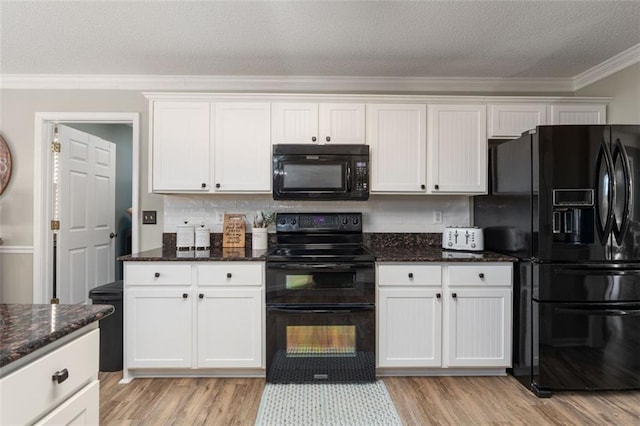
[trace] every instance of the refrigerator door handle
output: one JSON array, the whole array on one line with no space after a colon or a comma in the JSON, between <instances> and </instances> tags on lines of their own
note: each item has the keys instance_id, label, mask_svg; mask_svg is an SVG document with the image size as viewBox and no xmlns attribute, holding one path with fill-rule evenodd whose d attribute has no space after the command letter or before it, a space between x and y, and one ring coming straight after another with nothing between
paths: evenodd
<instances>
[{"instance_id":1,"label":"refrigerator door handle","mask_svg":"<svg viewBox=\"0 0 640 426\"><path fill-rule=\"evenodd\" d=\"M617 222L614 218L612 228L617 244L621 245L628 231L630 223L629 217L631 206L632 181L628 156L625 148L618 137L615 143L614 155L612 159L614 167L615 167L619 157L622 165L624 192L624 204L620 225L619 228ZM618 195L617 193L618 187L615 186L614 200L617 200Z\"/></svg>"},{"instance_id":2,"label":"refrigerator door handle","mask_svg":"<svg viewBox=\"0 0 640 426\"><path fill-rule=\"evenodd\" d=\"M606 245L613 227L613 205L615 201L614 195L615 181L615 176L613 168L613 162L611 154L604 140L602 139L596 162L596 174L595 178L596 200L596 228L602 245ZM605 174L602 176L600 172L603 160L605 167ZM606 214L601 211L602 207L606 207ZM604 181L605 176L607 180L605 189ZM601 193L606 190L606 194ZM606 218L603 223L603 218Z\"/></svg>"}]
</instances>

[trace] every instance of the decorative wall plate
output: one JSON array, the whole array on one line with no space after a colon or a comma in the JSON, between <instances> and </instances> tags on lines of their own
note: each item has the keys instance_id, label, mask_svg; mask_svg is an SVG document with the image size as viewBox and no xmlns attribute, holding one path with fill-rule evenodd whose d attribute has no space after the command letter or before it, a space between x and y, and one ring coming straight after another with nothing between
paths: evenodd
<instances>
[{"instance_id":1,"label":"decorative wall plate","mask_svg":"<svg viewBox=\"0 0 640 426\"><path fill-rule=\"evenodd\" d=\"M5 140L0 135L0 196L8 185L11 176L12 170L12 160L10 151L8 146Z\"/></svg>"}]
</instances>

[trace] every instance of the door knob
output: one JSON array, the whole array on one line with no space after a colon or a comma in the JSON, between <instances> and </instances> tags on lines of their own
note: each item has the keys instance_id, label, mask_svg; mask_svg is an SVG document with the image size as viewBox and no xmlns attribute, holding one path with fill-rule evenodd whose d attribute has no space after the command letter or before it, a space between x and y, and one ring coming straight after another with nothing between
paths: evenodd
<instances>
[{"instance_id":1,"label":"door knob","mask_svg":"<svg viewBox=\"0 0 640 426\"><path fill-rule=\"evenodd\" d=\"M452 293L452 298L457 298L457 294L456 293Z\"/></svg>"},{"instance_id":2,"label":"door knob","mask_svg":"<svg viewBox=\"0 0 640 426\"><path fill-rule=\"evenodd\" d=\"M441 293L436 293L436 298L439 299L441 298Z\"/></svg>"},{"instance_id":3,"label":"door knob","mask_svg":"<svg viewBox=\"0 0 640 426\"><path fill-rule=\"evenodd\" d=\"M408 277L411 278L413 278L413 273L408 273Z\"/></svg>"},{"instance_id":4,"label":"door knob","mask_svg":"<svg viewBox=\"0 0 640 426\"><path fill-rule=\"evenodd\" d=\"M330 142L331 141L331 137L329 136L327 136L326 139L327 142Z\"/></svg>"},{"instance_id":5,"label":"door knob","mask_svg":"<svg viewBox=\"0 0 640 426\"><path fill-rule=\"evenodd\" d=\"M109 235L110 238L112 239L117 237L117 233L115 233L111 232Z\"/></svg>"},{"instance_id":6,"label":"door knob","mask_svg":"<svg viewBox=\"0 0 640 426\"><path fill-rule=\"evenodd\" d=\"M187 299L188 298L188 294L187 293L183 293L182 296L183 299Z\"/></svg>"},{"instance_id":7,"label":"door knob","mask_svg":"<svg viewBox=\"0 0 640 426\"><path fill-rule=\"evenodd\" d=\"M316 136L313 136L312 138L312 142L316 142L317 140Z\"/></svg>"},{"instance_id":8,"label":"door knob","mask_svg":"<svg viewBox=\"0 0 640 426\"><path fill-rule=\"evenodd\" d=\"M200 298L198 299L203 299L204 298L204 294L200 293L198 297Z\"/></svg>"}]
</instances>

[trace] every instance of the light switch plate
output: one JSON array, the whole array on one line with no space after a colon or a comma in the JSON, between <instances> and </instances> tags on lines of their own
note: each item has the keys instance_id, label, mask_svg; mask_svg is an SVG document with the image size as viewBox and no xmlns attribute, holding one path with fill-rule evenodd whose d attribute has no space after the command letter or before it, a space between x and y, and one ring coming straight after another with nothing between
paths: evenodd
<instances>
[{"instance_id":1,"label":"light switch plate","mask_svg":"<svg viewBox=\"0 0 640 426\"><path fill-rule=\"evenodd\" d=\"M144 224L157 224L157 211L142 211L143 215L142 222Z\"/></svg>"}]
</instances>

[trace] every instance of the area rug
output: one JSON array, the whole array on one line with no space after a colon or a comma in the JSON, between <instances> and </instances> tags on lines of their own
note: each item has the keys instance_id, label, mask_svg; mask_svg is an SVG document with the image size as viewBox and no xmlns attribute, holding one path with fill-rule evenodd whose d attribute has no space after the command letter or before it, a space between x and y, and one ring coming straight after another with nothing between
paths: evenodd
<instances>
[{"instance_id":1,"label":"area rug","mask_svg":"<svg viewBox=\"0 0 640 426\"><path fill-rule=\"evenodd\" d=\"M371 383L339 384L266 384L260 404L256 421L256 426L306 425L313 426L343 426L403 425L386 388L382 381Z\"/></svg>"}]
</instances>

